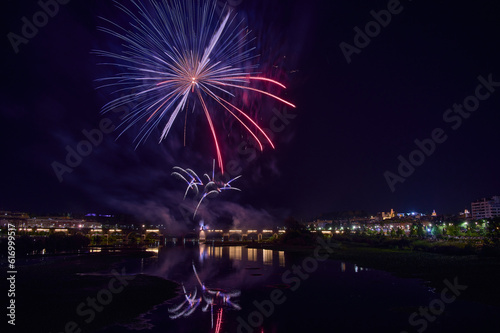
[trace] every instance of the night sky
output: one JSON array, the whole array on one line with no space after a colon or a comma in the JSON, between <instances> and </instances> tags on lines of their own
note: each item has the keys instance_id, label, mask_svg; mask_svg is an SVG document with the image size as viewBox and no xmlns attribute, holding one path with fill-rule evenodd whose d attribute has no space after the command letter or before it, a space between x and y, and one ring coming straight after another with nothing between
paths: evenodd
<instances>
[{"instance_id":1,"label":"night sky","mask_svg":"<svg viewBox=\"0 0 500 333\"><path fill-rule=\"evenodd\" d=\"M202 205L200 216L212 223L223 216L238 223L279 221L289 215L306 220L328 212L348 210L365 210L372 213L389 210L452 213L470 209L470 202L479 198L500 194L499 162L500 120L500 2L492 0L444 3L426 0L385 1L233 0L239 15L247 21L257 48L259 70L266 76L278 79L288 87L277 94L298 106L294 110L268 98L256 97L252 114L264 128L274 128L275 151L267 145L263 153L254 151L245 132L221 111L215 117L225 162L241 169L242 178L234 183L242 192L224 193ZM115 74L116 68L98 65L102 60L91 52L97 49L116 51L121 47L117 41L96 28L104 23L100 17L122 23L126 19L111 1L73 0L63 5L38 32L15 50L8 37L10 31L21 36L24 16L31 20L41 7L36 1L8 1L1 11L3 36L2 86L0 98L1 172L0 209L42 212L114 212L133 213L174 226L182 223L181 206L192 209L194 201L189 198L183 201L184 184L170 175L174 165L193 168L200 174L210 171L215 154L211 138L203 118L195 117L187 125L187 147L183 145L183 118L160 145L157 132L136 149L133 141L138 129L132 129L117 139L120 130L103 134L103 141L69 173L64 173L61 183L53 170L53 162L65 163L66 146L75 148L85 137L82 130L98 129L103 118L117 126L119 113L101 115L100 108L112 99L109 90L97 89L96 79ZM363 31L375 14L389 8L393 13L385 27L369 23L369 41L358 36L355 27ZM411 157L419 165L402 178L398 173L399 155L407 160ZM438 141L427 155L416 152L416 140L429 142L433 134ZM447 111L465 100L469 105L460 112ZM392 174L393 190L387 182L387 171Z\"/></svg>"}]
</instances>

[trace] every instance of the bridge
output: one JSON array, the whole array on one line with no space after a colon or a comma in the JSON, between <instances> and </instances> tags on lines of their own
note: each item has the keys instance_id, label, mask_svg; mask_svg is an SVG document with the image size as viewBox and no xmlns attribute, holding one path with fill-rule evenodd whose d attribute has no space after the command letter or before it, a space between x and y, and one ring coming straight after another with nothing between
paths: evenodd
<instances>
[{"instance_id":1,"label":"bridge","mask_svg":"<svg viewBox=\"0 0 500 333\"><path fill-rule=\"evenodd\" d=\"M275 229L231 229L227 230L219 229L200 230L199 236L199 240L202 241L213 239L221 239L225 241L230 241L228 240L237 241L255 240L259 241L265 238L276 237L280 234L285 232L285 230Z\"/></svg>"},{"instance_id":2,"label":"bridge","mask_svg":"<svg viewBox=\"0 0 500 333\"><path fill-rule=\"evenodd\" d=\"M99 225L93 225L71 224L67 223L63 224L52 223L51 225L25 225L19 224L17 227L19 233L25 233L33 235L49 235L55 233L63 233L69 235L74 235L79 234L92 237L101 237L104 239L103 243L107 243L111 240L120 240L121 242L128 243L139 240L143 242L150 241L158 242L158 244L164 244L168 242L176 242L182 239L190 241L208 241L212 240L227 241L242 241L253 240L258 241L277 236L286 231L277 228L259 229L210 229L202 230L198 232L194 231L174 236L168 233L166 229L138 227L130 226L130 228L103 228Z\"/></svg>"}]
</instances>

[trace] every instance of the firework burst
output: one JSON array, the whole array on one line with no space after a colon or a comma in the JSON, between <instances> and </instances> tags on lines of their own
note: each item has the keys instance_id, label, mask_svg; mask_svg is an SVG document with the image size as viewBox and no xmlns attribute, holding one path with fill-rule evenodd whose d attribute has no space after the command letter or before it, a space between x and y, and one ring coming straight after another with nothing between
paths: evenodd
<instances>
[{"instance_id":1,"label":"firework burst","mask_svg":"<svg viewBox=\"0 0 500 333\"><path fill-rule=\"evenodd\" d=\"M205 198L211 195L217 195L225 190L231 190L242 191L230 184L241 177L240 175L230 180L226 183L215 179L215 159L213 163L212 175L204 174L206 180L204 183L192 169L185 169L175 166L171 175L186 182L187 186L184 196L184 200L191 189L195 196L200 195L199 185L203 187L200 198L193 215L194 218L201 204Z\"/></svg>"},{"instance_id":2,"label":"firework burst","mask_svg":"<svg viewBox=\"0 0 500 333\"><path fill-rule=\"evenodd\" d=\"M179 114L184 112L187 119L189 104L204 115L210 129L217 156L219 168L224 172L221 151L214 123L215 112L226 112L235 118L257 142L262 151L263 145L259 136L273 148L274 146L269 137L239 104L237 96L243 91L258 95L264 95L293 107L293 104L265 90L265 87L275 86L285 89L284 85L274 80L259 75L256 66L251 64L253 60L250 33L248 29L229 7L224 8L221 15L217 15L217 2L213 0L162 0L137 1L130 0L131 8L115 1L117 7L125 13L131 23L129 29L107 20L111 27L100 29L121 41L123 49L120 53L96 50L96 54L110 60L107 64L118 68L120 74L98 80L102 83L102 87L114 87L122 96L105 105L102 111L107 112L125 105L135 105L124 120L122 133L138 123L142 126L136 138L137 146L151 135L154 128L163 127L159 142L166 138Z\"/></svg>"}]
</instances>

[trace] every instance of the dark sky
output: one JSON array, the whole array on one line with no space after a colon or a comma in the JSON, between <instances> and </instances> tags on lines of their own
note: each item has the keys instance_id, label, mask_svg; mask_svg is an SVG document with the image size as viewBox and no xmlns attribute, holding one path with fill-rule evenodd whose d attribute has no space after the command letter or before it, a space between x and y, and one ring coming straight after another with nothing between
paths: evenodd
<instances>
[{"instance_id":1,"label":"dark sky","mask_svg":"<svg viewBox=\"0 0 500 333\"><path fill-rule=\"evenodd\" d=\"M267 76L280 79L288 88L276 93L297 105L296 109L287 108L267 98L257 97L258 112L251 112L264 128L274 128L275 151L266 146L263 153L254 153L245 133L224 114L216 117L225 163L231 162L242 170L243 177L234 183L243 192L225 192L202 207L199 215L211 221L222 216L232 219L235 225L248 219L266 221L290 215L307 219L326 212L348 210L385 211L389 210L454 213L469 207L473 199L499 194L500 90L500 29L500 2L493 0L443 3L427 0L380 1L232 0L240 16L247 20L259 55L259 70ZM183 148L183 118L164 142L158 145L156 132L136 150L133 141L137 128L117 139L119 132L105 133L101 142L60 182L51 167L54 162L65 163L66 146L75 148L85 137L82 131L96 129L103 118L119 125L118 114L102 115L99 109L112 98L107 90L97 90L96 79L112 74L115 68L97 65L103 61L90 52L96 49L119 51L118 42L96 28L104 23L99 16L121 23L127 20L111 1L72 0L61 6L56 13L15 51L8 37L10 31L21 36L24 16L30 21L40 8L36 1L8 1L2 10L3 60L1 65L3 84L0 94L1 209L46 212L137 212L143 216L174 224L180 219L179 205L192 210L194 201L182 201L184 184L170 176L173 165L193 168L200 174L210 171L214 153L206 123L196 117L188 126L188 146ZM399 155L420 164L402 178L393 178L393 190L384 176L398 177ZM358 48L346 58L339 45L355 48L355 26L364 31L367 23L372 37L357 40ZM417 151L415 140L429 142L435 129L442 131L427 157ZM389 7L394 12L384 27L372 23L374 14ZM447 110L465 101L476 111L462 110L463 116ZM289 114L285 121L276 119L276 112ZM481 77L494 83L479 88ZM483 99L477 104L476 92Z\"/></svg>"}]
</instances>

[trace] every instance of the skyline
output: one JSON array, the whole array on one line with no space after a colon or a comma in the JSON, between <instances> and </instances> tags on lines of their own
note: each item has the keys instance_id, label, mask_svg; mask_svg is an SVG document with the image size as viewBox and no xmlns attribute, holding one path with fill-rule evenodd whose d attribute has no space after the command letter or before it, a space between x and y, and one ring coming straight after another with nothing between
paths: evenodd
<instances>
[{"instance_id":1,"label":"skyline","mask_svg":"<svg viewBox=\"0 0 500 333\"><path fill-rule=\"evenodd\" d=\"M363 209L347 210L343 210L328 212L319 212L315 215L307 218L301 218L301 221L314 220L318 220L334 218L340 218L346 214L355 213L355 217L364 218L388 215L393 213L400 218L400 215L415 217L413 216L426 216L430 217L441 216L461 216L465 214L472 216L464 218L474 219L472 212L474 204L483 202L490 199L498 198L500 196L493 196L478 199L471 202L469 208L465 208L464 211L454 212L450 213L444 212L434 209L431 211L412 210L408 211L402 211L392 208L386 210L368 211ZM27 214L31 215L36 214L41 218L52 217L61 218L65 216L75 218L88 218L92 219L92 217L107 218L118 216L126 217L127 216L131 217L140 214L117 212L103 212L94 210L90 210L85 212L55 211L41 211L19 210L14 210L4 207L0 207L0 213ZM287 218L291 217L294 218L294 216L288 216ZM284 221L275 221L279 223Z\"/></svg>"},{"instance_id":2,"label":"skyline","mask_svg":"<svg viewBox=\"0 0 500 333\"><path fill-rule=\"evenodd\" d=\"M248 23L259 54L259 70L269 77L282 80L287 87L282 96L296 105L296 109L286 108L273 101L258 98L252 101L258 112L251 115L273 135L276 149L266 147L262 153L257 151L244 131L221 113L216 116L217 126L228 134L222 138L225 169L230 178L241 174L238 185L242 192L221 195L200 208L201 216L240 219L281 219L289 215L305 219L333 211L362 210L373 212L384 210L456 213L468 209L474 200L500 194L499 162L500 50L497 42L500 26L495 14L500 11L500 3L483 0L471 5L457 3L452 6L421 1L330 2L240 0L229 2ZM119 132L113 131L126 108L101 116L100 109L111 99L108 93L97 89L96 79L110 72L91 51L104 47L117 48L117 44L96 29L103 23L100 17L120 22L125 18L112 3L70 2L46 10L47 22L40 25L27 41L17 44L8 37L11 32L23 38L23 25L44 8L38 3L20 2L8 3L2 14L5 60L2 65L4 82L1 94L0 150L3 154L0 207L12 210L99 212L120 212L143 211L144 216L177 224L178 206L192 205L195 200L183 199L185 187L171 176L173 167L194 168L201 174L210 170L216 155L207 144L205 124L188 126L189 145L183 145L183 123L172 129L168 139L159 144L152 138L134 151L133 132L117 139Z\"/></svg>"}]
</instances>

